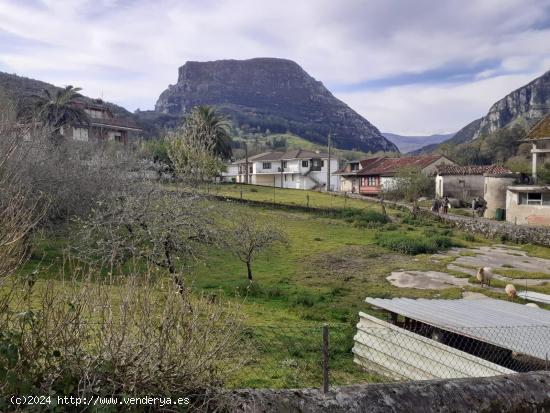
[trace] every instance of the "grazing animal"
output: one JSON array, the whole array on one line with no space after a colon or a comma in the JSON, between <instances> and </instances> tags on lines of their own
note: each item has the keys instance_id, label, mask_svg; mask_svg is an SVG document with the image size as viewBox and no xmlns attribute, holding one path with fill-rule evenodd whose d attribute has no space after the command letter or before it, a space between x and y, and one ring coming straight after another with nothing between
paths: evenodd
<instances>
[{"instance_id":1,"label":"grazing animal","mask_svg":"<svg viewBox=\"0 0 550 413\"><path fill-rule=\"evenodd\" d=\"M525 305L532 308L541 308L535 303L528 303L526 304Z\"/></svg>"},{"instance_id":2,"label":"grazing animal","mask_svg":"<svg viewBox=\"0 0 550 413\"><path fill-rule=\"evenodd\" d=\"M482 287L485 285L490 286L490 282L493 277L492 269L489 267L480 267L478 270L476 277L479 282L480 282Z\"/></svg>"},{"instance_id":3,"label":"grazing animal","mask_svg":"<svg viewBox=\"0 0 550 413\"><path fill-rule=\"evenodd\" d=\"M517 296L517 292L515 286L512 284L507 284L505 287L505 291L507 295L509 300L513 301Z\"/></svg>"}]
</instances>

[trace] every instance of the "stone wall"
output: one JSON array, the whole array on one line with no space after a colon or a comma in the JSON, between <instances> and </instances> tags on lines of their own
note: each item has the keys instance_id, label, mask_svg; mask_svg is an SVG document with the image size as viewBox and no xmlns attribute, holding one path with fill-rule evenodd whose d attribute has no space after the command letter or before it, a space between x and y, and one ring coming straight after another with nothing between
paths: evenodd
<instances>
[{"instance_id":1,"label":"stone wall","mask_svg":"<svg viewBox=\"0 0 550 413\"><path fill-rule=\"evenodd\" d=\"M441 380L347 386L333 389L326 395L317 389L279 390L236 390L229 396L232 401L231 411L245 413L275 412L328 413L352 413L367 412L371 413L394 412L436 412L440 413L461 412L494 413L535 413L550 412L550 372L534 372L502 376L479 378Z\"/></svg>"},{"instance_id":2,"label":"stone wall","mask_svg":"<svg viewBox=\"0 0 550 413\"><path fill-rule=\"evenodd\" d=\"M504 221L496 221L488 219L475 217L476 218L449 214L445 215L432 212L427 209L419 209L419 215L427 218L440 220L446 222L459 229L470 233L479 234L491 239L502 241L509 241L519 243L528 243L546 246L550 246L550 227L529 225L516 225L512 223ZM412 206L396 202L384 201L389 207L410 212ZM362 198L371 202L380 202L376 199ZM351 197L357 197L359 196L349 195Z\"/></svg>"}]
</instances>

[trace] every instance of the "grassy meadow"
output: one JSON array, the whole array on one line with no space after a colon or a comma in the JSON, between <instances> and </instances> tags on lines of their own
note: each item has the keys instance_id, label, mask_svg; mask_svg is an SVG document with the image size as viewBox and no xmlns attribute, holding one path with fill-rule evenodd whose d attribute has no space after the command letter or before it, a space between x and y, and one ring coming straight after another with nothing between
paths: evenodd
<instances>
[{"instance_id":1,"label":"grassy meadow","mask_svg":"<svg viewBox=\"0 0 550 413\"><path fill-rule=\"evenodd\" d=\"M224 297L241 303L244 339L251 347L248 363L227 381L230 387L294 387L319 386L321 382L321 327L325 322L330 326L331 348L331 378L334 385L377 381L374 377L362 371L353 363L352 342L359 311L373 312L364 303L365 297L424 297L461 298L461 289L423 290L393 287L385 278L394 270L423 270L446 271L447 260L432 261L430 253L423 253L419 250L409 251L409 244L439 250L451 245L468 247L492 243L479 237L473 237L448 228L445 224L433 221L414 221L405 213L388 209L391 223L364 222L381 214L379 205L323 193L275 189L275 202L291 205L304 205L308 194L311 206L361 212L328 217L312 212L298 212L291 209L270 209L274 188L243 186L243 199L267 202L265 206L253 206L227 201L214 201L223 212L244 210L255 214L257 219L278 224L287 232L289 240L288 245L275 247L258 255L253 262L254 282L247 281L246 266L226 250L211 249L204 260L193 268L191 280L192 289L196 294L204 293L213 298ZM26 274L40 268L39 278L58 277L66 241L66 233L60 232L55 234L48 233L36 241L30 260L21 271ZM237 185L222 185L211 189L211 193L239 198L241 188ZM396 239L405 239L404 243L396 243Z\"/></svg>"}]
</instances>

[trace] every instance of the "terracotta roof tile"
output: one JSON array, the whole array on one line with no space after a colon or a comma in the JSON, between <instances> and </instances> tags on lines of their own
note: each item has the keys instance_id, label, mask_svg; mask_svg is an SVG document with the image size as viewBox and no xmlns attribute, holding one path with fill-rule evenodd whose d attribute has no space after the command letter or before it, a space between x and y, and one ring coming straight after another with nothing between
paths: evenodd
<instances>
[{"instance_id":1,"label":"terracotta roof tile","mask_svg":"<svg viewBox=\"0 0 550 413\"><path fill-rule=\"evenodd\" d=\"M351 161L347 162L345 166L336 171L335 174L348 175L357 175L360 170L362 170L368 166L370 167L386 158L387 157L375 157L371 158L368 158L357 161ZM350 165L353 163L359 163L360 167L358 170L352 171Z\"/></svg>"},{"instance_id":2,"label":"terracotta roof tile","mask_svg":"<svg viewBox=\"0 0 550 413\"><path fill-rule=\"evenodd\" d=\"M422 169L430 165L443 157L440 155L427 155L425 156L414 156L395 158L383 158L379 161L362 169L357 175L365 176L366 175L393 175L400 169L404 167L418 167Z\"/></svg>"},{"instance_id":3,"label":"terracotta roof tile","mask_svg":"<svg viewBox=\"0 0 550 413\"><path fill-rule=\"evenodd\" d=\"M436 170L437 174L442 175L473 175L496 174L510 174L511 172L509 169L499 165L468 165L464 166L458 165L437 165Z\"/></svg>"}]
</instances>

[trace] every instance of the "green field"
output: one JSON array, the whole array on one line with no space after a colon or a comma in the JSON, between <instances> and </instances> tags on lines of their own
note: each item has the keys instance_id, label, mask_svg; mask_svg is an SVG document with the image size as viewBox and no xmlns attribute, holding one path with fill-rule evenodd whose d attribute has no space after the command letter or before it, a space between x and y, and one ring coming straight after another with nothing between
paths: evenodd
<instances>
[{"instance_id":1,"label":"green field","mask_svg":"<svg viewBox=\"0 0 550 413\"><path fill-rule=\"evenodd\" d=\"M233 202L213 201L224 210L253 212L258 220L279 224L288 233L289 245L276 247L259 255L253 263L254 282L248 283L245 265L225 250L210 250L206 259L195 267L192 276L192 289L197 293L205 292L214 297L223 296L241 303L245 340L252 345L248 362L227 384L232 387L296 387L319 386L321 382L321 326L327 322L331 332L331 378L334 385L376 381L377 377L364 373L354 364L351 349L359 311L373 312L364 303L365 297L425 297L460 298L462 289L428 290L395 288L385 279L392 270L421 270L446 271L447 260L433 261L430 254L405 255L380 246L380 234L404 234L411 239L444 238L458 245L471 246L491 243L479 237L472 239L435 221L415 221L402 212L389 210L392 223L366 225L345 215L341 217L328 217L318 213L269 208L273 198L273 188L243 186L243 199L267 202L265 206L250 206ZM308 194L310 206L328 208L380 212L379 205L323 193L275 189L275 202L291 205L305 205ZM42 268L41 277L54 277L59 268L64 242L63 234L53 238L50 233L46 239L37 241L30 261L23 270L28 273L38 266ZM221 185L210 192L239 198L241 186L236 185ZM503 294L491 293L495 296L503 298Z\"/></svg>"}]
</instances>

